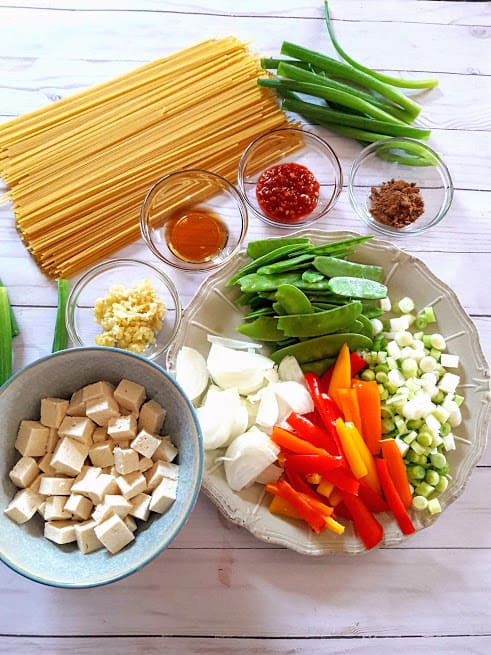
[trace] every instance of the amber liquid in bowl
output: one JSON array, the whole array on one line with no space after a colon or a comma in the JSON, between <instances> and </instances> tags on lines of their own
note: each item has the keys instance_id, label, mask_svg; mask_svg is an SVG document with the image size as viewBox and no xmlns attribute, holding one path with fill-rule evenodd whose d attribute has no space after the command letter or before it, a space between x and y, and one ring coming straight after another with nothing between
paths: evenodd
<instances>
[{"instance_id":1,"label":"amber liquid in bowl","mask_svg":"<svg viewBox=\"0 0 491 655\"><path fill-rule=\"evenodd\" d=\"M216 213L204 208L184 209L175 213L166 224L165 231L166 240L169 248L175 256L185 261L193 263L199 263L208 261L217 255L225 247L228 237L227 227Z\"/></svg>"}]
</instances>

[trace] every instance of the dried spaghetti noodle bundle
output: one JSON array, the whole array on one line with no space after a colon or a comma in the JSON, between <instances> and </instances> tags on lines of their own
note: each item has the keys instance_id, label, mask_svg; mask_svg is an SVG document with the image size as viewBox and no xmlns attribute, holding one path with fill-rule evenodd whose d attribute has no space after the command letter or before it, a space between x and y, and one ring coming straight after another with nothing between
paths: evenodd
<instances>
[{"instance_id":1,"label":"dried spaghetti noodle bundle","mask_svg":"<svg viewBox=\"0 0 491 655\"><path fill-rule=\"evenodd\" d=\"M244 149L252 139L267 130L286 126L287 120L270 91L257 86L257 78L264 74L256 58L234 37L203 42L13 120L0 126L0 174L9 185L9 195L13 202L17 226L23 240L43 271L53 278L70 277L139 238L139 211L146 192L163 175L182 168L204 168L221 174L235 184L238 161Z\"/></svg>"}]
</instances>

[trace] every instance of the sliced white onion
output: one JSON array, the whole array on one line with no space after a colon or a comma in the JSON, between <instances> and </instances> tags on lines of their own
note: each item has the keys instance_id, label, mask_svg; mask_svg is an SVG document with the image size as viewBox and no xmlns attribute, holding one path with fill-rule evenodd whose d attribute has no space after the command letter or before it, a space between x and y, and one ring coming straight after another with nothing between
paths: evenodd
<instances>
[{"instance_id":1,"label":"sliced white onion","mask_svg":"<svg viewBox=\"0 0 491 655\"><path fill-rule=\"evenodd\" d=\"M209 376L206 361L199 351L191 347L183 346L178 352L176 360L176 380L193 403L204 393L209 381Z\"/></svg>"},{"instance_id":2,"label":"sliced white onion","mask_svg":"<svg viewBox=\"0 0 491 655\"><path fill-rule=\"evenodd\" d=\"M305 379L304 374L297 360L294 356L288 355L282 359L278 367L279 377L281 381L295 381L305 386Z\"/></svg>"},{"instance_id":3,"label":"sliced white onion","mask_svg":"<svg viewBox=\"0 0 491 655\"><path fill-rule=\"evenodd\" d=\"M207 337L208 342L213 344L214 343L230 348L246 350L253 349L260 349L263 347L260 343L244 341L231 338L208 334Z\"/></svg>"},{"instance_id":4,"label":"sliced white onion","mask_svg":"<svg viewBox=\"0 0 491 655\"><path fill-rule=\"evenodd\" d=\"M234 417L229 408L224 408L220 412L215 404L211 403L197 409L196 412L201 429L203 438L203 445L206 451L222 447L229 441L231 435Z\"/></svg>"},{"instance_id":5,"label":"sliced white onion","mask_svg":"<svg viewBox=\"0 0 491 655\"><path fill-rule=\"evenodd\" d=\"M259 475L270 465L276 461L280 449L265 433L258 430L251 430L240 435L232 441L224 456L224 468L228 484L234 491L239 491L252 484Z\"/></svg>"},{"instance_id":6,"label":"sliced white onion","mask_svg":"<svg viewBox=\"0 0 491 655\"><path fill-rule=\"evenodd\" d=\"M236 387L241 395L245 395L253 392L260 388L264 381L265 371L274 368L274 361L260 354L225 347L219 344L213 343L209 352L207 362L208 370L215 383L224 388Z\"/></svg>"},{"instance_id":7,"label":"sliced white onion","mask_svg":"<svg viewBox=\"0 0 491 655\"><path fill-rule=\"evenodd\" d=\"M311 412L314 410L314 406L312 398L306 387L302 384L294 381L284 381L272 385L274 391L278 398L282 400L288 407L289 412L293 411L299 414L306 414Z\"/></svg>"}]
</instances>

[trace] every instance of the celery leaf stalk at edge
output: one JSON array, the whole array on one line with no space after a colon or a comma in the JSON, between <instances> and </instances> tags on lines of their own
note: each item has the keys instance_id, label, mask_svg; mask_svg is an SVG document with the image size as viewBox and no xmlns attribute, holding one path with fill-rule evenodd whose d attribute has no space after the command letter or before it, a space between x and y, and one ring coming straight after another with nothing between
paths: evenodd
<instances>
[{"instance_id":1,"label":"celery leaf stalk at edge","mask_svg":"<svg viewBox=\"0 0 491 655\"><path fill-rule=\"evenodd\" d=\"M10 313L10 308L6 288L0 285L0 386L4 384L12 375L12 335Z\"/></svg>"},{"instance_id":2,"label":"celery leaf stalk at edge","mask_svg":"<svg viewBox=\"0 0 491 655\"><path fill-rule=\"evenodd\" d=\"M10 321L12 338L13 337L20 335L20 331L15 315L8 299L8 295L7 293L7 298L9 306ZM2 281L0 278L0 287L4 286Z\"/></svg>"}]
</instances>

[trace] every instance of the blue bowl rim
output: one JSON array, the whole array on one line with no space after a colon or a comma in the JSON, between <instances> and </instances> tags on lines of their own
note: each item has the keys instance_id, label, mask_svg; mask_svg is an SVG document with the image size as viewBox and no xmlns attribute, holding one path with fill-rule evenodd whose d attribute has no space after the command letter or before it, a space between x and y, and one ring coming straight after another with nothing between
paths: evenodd
<instances>
[{"instance_id":1,"label":"blue bowl rim","mask_svg":"<svg viewBox=\"0 0 491 655\"><path fill-rule=\"evenodd\" d=\"M107 579L91 583L83 583L83 584L54 582L29 573L19 568L5 559L3 554L0 550L0 559L7 567L26 578L35 582L51 587L74 589L82 589L100 587L125 578L140 570L165 550L178 534L188 519L195 505L201 486L204 464L204 452L201 428L193 405L187 397L179 383L162 367L149 359L137 354L117 348L97 346L70 348L43 356L26 365L14 373L0 388L0 396L11 383L15 379L39 363L60 356L69 351L99 352L106 351L116 352L136 359L148 364L159 371L178 389L191 412L198 433L198 468L197 475L198 481L192 495L188 509L182 518L165 541L149 556L141 560L139 564L130 570Z\"/></svg>"}]
</instances>

